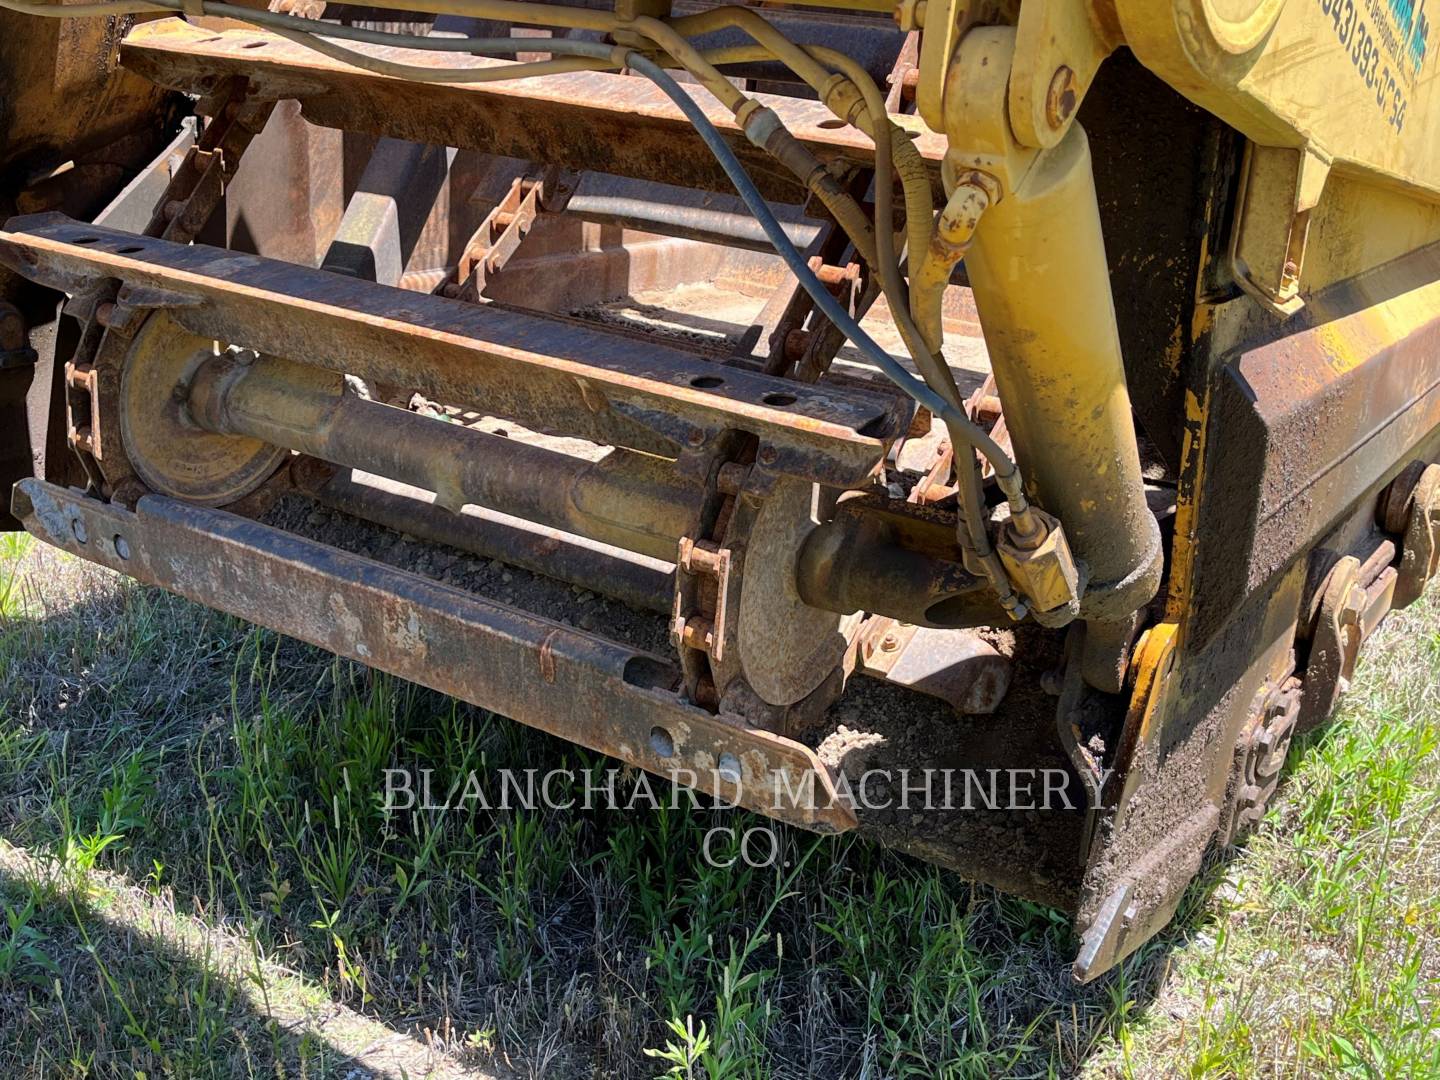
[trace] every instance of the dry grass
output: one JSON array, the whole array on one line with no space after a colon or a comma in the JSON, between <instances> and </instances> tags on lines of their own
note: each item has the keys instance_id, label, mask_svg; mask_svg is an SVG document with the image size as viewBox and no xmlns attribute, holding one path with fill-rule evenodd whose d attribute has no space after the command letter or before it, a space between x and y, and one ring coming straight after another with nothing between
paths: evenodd
<instances>
[{"instance_id":1,"label":"dry grass","mask_svg":"<svg viewBox=\"0 0 1440 1080\"><path fill-rule=\"evenodd\" d=\"M0 823L0 1076L656 1076L1216 1075L1440 1075L1435 989L1440 968L1440 855L1435 828L1440 797L1440 605L1433 599L1387 624L1340 719L1296 756L1277 812L1249 844L1196 885L1178 923L1114 974L1083 990L1068 983L1071 936L1063 918L862 843L779 830L788 868L718 870L701 856L699 840L712 825L748 825L743 815L698 811L484 810L386 816L379 800L386 766L436 769L436 786L471 769L599 764L575 748L17 540L0 544Z\"/></svg>"}]
</instances>

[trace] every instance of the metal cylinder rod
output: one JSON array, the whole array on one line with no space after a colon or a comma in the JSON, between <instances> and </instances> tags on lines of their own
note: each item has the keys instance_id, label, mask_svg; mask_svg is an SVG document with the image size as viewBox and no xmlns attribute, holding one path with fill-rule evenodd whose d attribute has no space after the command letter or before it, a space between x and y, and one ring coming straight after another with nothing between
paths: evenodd
<instances>
[{"instance_id":1,"label":"metal cylinder rod","mask_svg":"<svg viewBox=\"0 0 1440 1080\"><path fill-rule=\"evenodd\" d=\"M665 614L671 610L674 594L674 565L481 507L468 506L458 515L435 505L430 492L356 470L344 470L312 491L317 501L348 514L424 540L445 545L605 595L634 608Z\"/></svg>"},{"instance_id":2,"label":"metal cylinder rod","mask_svg":"<svg viewBox=\"0 0 1440 1080\"><path fill-rule=\"evenodd\" d=\"M583 220L664 235L770 253L774 249L757 221L738 197L712 194L666 185L649 184L624 178L585 172L565 207L565 212ZM820 222L806 218L799 207L772 204L772 208L793 245L807 250L822 227Z\"/></svg>"},{"instance_id":3,"label":"metal cylinder rod","mask_svg":"<svg viewBox=\"0 0 1440 1080\"><path fill-rule=\"evenodd\" d=\"M188 390L187 410L194 423L207 430L256 438L340 465L356 468L434 492L436 504L456 512L470 503L656 558L674 560L679 537L694 532L704 492L677 472L672 461L618 448L593 461L373 402L348 389L339 374L275 357L231 354L205 361L196 372Z\"/></svg>"},{"instance_id":4,"label":"metal cylinder rod","mask_svg":"<svg viewBox=\"0 0 1440 1080\"><path fill-rule=\"evenodd\" d=\"M953 518L944 521L913 515L914 507L882 500L863 499L842 503L833 519L815 528L805 540L797 565L797 592L809 606L846 614L859 610L885 616L913 625L947 630L1007 623L1008 617L986 581L966 570L953 543Z\"/></svg>"},{"instance_id":5,"label":"metal cylinder rod","mask_svg":"<svg viewBox=\"0 0 1440 1080\"><path fill-rule=\"evenodd\" d=\"M695 534L702 489L679 474L673 461L616 448L594 462L374 402L349 389L339 374L278 358L239 352L205 359L190 380L185 404L189 419L205 430L254 438L434 494L428 503L413 499L384 499L385 491L362 491L352 482L318 498L367 518L462 548L490 546L494 557L651 608L669 575L656 569L657 561L672 562L681 536ZM810 606L843 614L864 610L926 626L949 628L993 624L1004 618L983 582L966 572L954 556L953 523L928 520L921 511L881 499L847 501L832 520L812 531L799 558L797 589ZM497 533L496 514L649 558L640 571L574 552L570 570L545 564L546 542L534 548L517 536ZM455 518L454 529L441 529L439 517L473 505L492 512L478 520Z\"/></svg>"},{"instance_id":6,"label":"metal cylinder rod","mask_svg":"<svg viewBox=\"0 0 1440 1080\"><path fill-rule=\"evenodd\" d=\"M1086 136L1077 124L1056 147L1042 155L1016 190L988 208L967 255L969 277L1016 456L1035 501L1063 522L1073 553L1088 566L1089 578L1081 608L1082 619L1128 623L1157 590L1163 562L1159 530L1146 502ZM1087 680L1101 689L1119 689L1113 670L1104 674L1105 659L1085 663ZM1094 639L1128 643L1128 634L1099 634Z\"/></svg>"}]
</instances>

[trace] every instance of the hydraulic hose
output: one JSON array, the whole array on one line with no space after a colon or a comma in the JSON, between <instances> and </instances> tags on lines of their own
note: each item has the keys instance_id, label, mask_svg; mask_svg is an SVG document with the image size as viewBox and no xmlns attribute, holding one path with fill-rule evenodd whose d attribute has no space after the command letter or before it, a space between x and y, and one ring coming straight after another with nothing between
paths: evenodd
<instances>
[{"instance_id":1,"label":"hydraulic hose","mask_svg":"<svg viewBox=\"0 0 1440 1080\"><path fill-rule=\"evenodd\" d=\"M849 56L829 47L802 45L790 41L756 11L736 6L724 6L674 20L671 25L681 34L696 35L724 28L734 28L748 35L771 56L793 70L838 117L856 126L877 143L877 206L889 206L879 198L880 161L893 161L905 190L909 244L913 250L922 250L928 239L933 209L928 171L919 153L899 129L889 121L882 94L867 71ZM863 113L847 108L843 100L838 108L833 98L842 91L846 80L862 98L867 109ZM839 84L830 69L839 72L844 78Z\"/></svg>"},{"instance_id":2,"label":"hydraulic hose","mask_svg":"<svg viewBox=\"0 0 1440 1080\"><path fill-rule=\"evenodd\" d=\"M607 61L583 57L562 57L549 60L495 67L432 68L425 66L396 63L361 53L333 44L318 34L276 26L272 29L279 35L334 59L384 75L416 82L479 83L575 72L614 69L616 65Z\"/></svg>"},{"instance_id":3,"label":"hydraulic hose","mask_svg":"<svg viewBox=\"0 0 1440 1080\"><path fill-rule=\"evenodd\" d=\"M676 21L676 29L697 34L725 26L739 28L798 74L840 118L863 130L875 143L876 258L870 263L877 268L893 320L926 383L952 406L952 414L964 415L959 389L941 351L943 332L924 334L911 316L910 299L904 286L890 228L879 219L882 212L888 216L893 202L892 162L902 179L905 194L908 245L917 266L928 266L933 210L928 171L914 146L890 120L878 87L861 66L844 54L821 47L806 49L791 42L761 17L746 9L726 6ZM991 545L983 508L979 468L972 452L961 450L970 443L966 432L950 418L943 417L950 437L957 476L962 545L972 552L1001 596L1009 601L1009 581ZM1013 514L1022 527L1031 525L1017 476L1007 492ZM950 269L948 264L933 307L937 317ZM833 76L824 65L841 73Z\"/></svg>"},{"instance_id":4,"label":"hydraulic hose","mask_svg":"<svg viewBox=\"0 0 1440 1080\"><path fill-rule=\"evenodd\" d=\"M439 14L476 17L536 26L610 32L621 22L613 12L513 0L387 0L385 8L427 14ZM109 0L73 5L25 0L4 0L0 7L42 17L68 18L166 12L184 13L180 0ZM260 25L268 25L256 16L275 13L234 5L207 2L200 5L205 14L241 19ZM299 23L317 24L316 20L288 17ZM407 35L390 35L408 42L417 40ZM335 28L326 25L326 33Z\"/></svg>"}]
</instances>

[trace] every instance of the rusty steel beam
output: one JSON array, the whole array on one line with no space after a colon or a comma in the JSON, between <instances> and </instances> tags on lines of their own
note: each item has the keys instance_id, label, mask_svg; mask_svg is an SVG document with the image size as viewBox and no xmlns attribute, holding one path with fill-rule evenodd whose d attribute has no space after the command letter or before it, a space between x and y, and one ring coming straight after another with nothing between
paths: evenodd
<instances>
[{"instance_id":1,"label":"rusty steel beam","mask_svg":"<svg viewBox=\"0 0 1440 1080\"><path fill-rule=\"evenodd\" d=\"M832 776L814 752L801 744L683 702L676 692L680 676L673 662L461 590L226 513L151 495L141 498L133 512L31 478L16 485L13 509L29 531L55 546L145 582L480 706L573 742L793 824L829 834L854 828L855 812L838 794Z\"/></svg>"},{"instance_id":2,"label":"rusty steel beam","mask_svg":"<svg viewBox=\"0 0 1440 1080\"><path fill-rule=\"evenodd\" d=\"M584 72L488 83L454 84L398 80L349 66L272 33L253 29L214 31L165 18L132 27L122 47L122 64L164 86L197 94L225 75L244 75L257 99L298 99L306 119L318 125L452 147L477 149L500 156L726 192L733 187L677 107L646 79L602 72ZM818 102L759 92L752 97L775 111L788 129L820 160L873 167L873 144L852 126L836 125L830 109ZM745 138L728 110L706 93L696 99L732 145L766 197L801 202L805 191L793 175ZM931 168L936 195L940 196L939 167L947 142L914 117L894 115ZM365 46L376 57L423 66L453 67L462 61L454 54L429 54ZM473 58L475 67L502 67L514 61Z\"/></svg>"},{"instance_id":3,"label":"rusty steel beam","mask_svg":"<svg viewBox=\"0 0 1440 1080\"><path fill-rule=\"evenodd\" d=\"M908 422L909 406L895 393L845 386L803 385L733 367L720 368L671 345L643 343L584 324L409 292L306 267L197 245L188 246L91 226L52 213L11 219L0 234L0 261L27 277L73 293L100 278L122 280L121 306L166 307L177 322L193 333L384 384L413 388L438 401L473 406L534 428L673 457L728 429L750 432L761 441L761 463L773 471L846 488L862 484Z\"/></svg>"}]
</instances>

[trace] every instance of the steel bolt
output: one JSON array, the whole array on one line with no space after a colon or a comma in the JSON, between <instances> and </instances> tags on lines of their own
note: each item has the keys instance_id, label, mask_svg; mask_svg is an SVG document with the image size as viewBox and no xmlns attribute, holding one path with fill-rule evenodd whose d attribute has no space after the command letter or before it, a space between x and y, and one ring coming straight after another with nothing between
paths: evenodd
<instances>
[{"instance_id":1,"label":"steel bolt","mask_svg":"<svg viewBox=\"0 0 1440 1080\"><path fill-rule=\"evenodd\" d=\"M711 621L701 616L691 616L684 624L681 634L682 643L687 647L698 651L709 652L713 643L714 626Z\"/></svg>"},{"instance_id":2,"label":"steel bolt","mask_svg":"<svg viewBox=\"0 0 1440 1080\"><path fill-rule=\"evenodd\" d=\"M901 30L908 31L924 29L927 5L926 0L901 0L894 10L894 19Z\"/></svg>"},{"instance_id":3,"label":"steel bolt","mask_svg":"<svg viewBox=\"0 0 1440 1080\"><path fill-rule=\"evenodd\" d=\"M761 448L758 453L757 458L760 463L764 465L770 465L775 463L778 459L778 451L772 446L767 445Z\"/></svg>"},{"instance_id":4,"label":"steel bolt","mask_svg":"<svg viewBox=\"0 0 1440 1080\"><path fill-rule=\"evenodd\" d=\"M918 66L905 71L901 78L900 87L900 97L902 102L909 103L915 101L920 74Z\"/></svg>"},{"instance_id":5,"label":"steel bolt","mask_svg":"<svg viewBox=\"0 0 1440 1080\"><path fill-rule=\"evenodd\" d=\"M1052 129L1058 129L1073 116L1077 103L1077 95L1074 71L1067 65L1062 65L1053 74L1046 96L1046 119Z\"/></svg>"},{"instance_id":6,"label":"steel bolt","mask_svg":"<svg viewBox=\"0 0 1440 1080\"><path fill-rule=\"evenodd\" d=\"M881 643L881 649L885 652L893 652L897 650L899 646L899 641L896 635L892 632L885 635Z\"/></svg>"}]
</instances>

